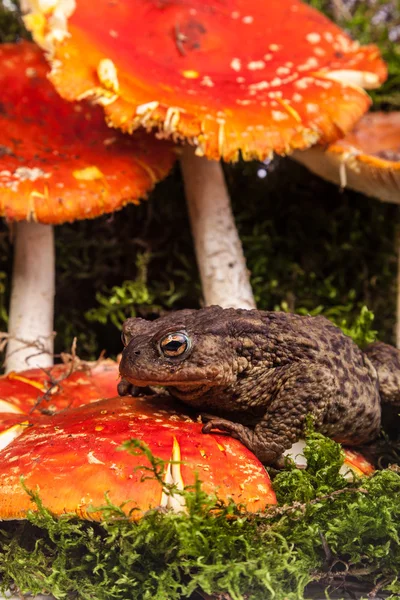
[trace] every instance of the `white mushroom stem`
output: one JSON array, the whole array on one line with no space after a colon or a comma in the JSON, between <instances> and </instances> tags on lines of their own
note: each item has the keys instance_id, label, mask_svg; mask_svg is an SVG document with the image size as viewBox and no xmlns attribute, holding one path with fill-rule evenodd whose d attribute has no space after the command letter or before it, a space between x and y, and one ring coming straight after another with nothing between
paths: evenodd
<instances>
[{"instance_id":1,"label":"white mushroom stem","mask_svg":"<svg viewBox=\"0 0 400 600\"><path fill-rule=\"evenodd\" d=\"M29 222L20 222L15 225L15 241L12 288L9 319L9 339L6 356L6 372L15 371L36 367L47 367L53 365L53 330L55 279L54 235L52 226Z\"/></svg>"},{"instance_id":2,"label":"white mushroom stem","mask_svg":"<svg viewBox=\"0 0 400 600\"><path fill-rule=\"evenodd\" d=\"M237 232L222 168L219 162L196 156L192 147L186 146L182 151L181 166L198 264L203 288L204 299L207 306L215 304L226 308L256 308L241 243Z\"/></svg>"}]
</instances>

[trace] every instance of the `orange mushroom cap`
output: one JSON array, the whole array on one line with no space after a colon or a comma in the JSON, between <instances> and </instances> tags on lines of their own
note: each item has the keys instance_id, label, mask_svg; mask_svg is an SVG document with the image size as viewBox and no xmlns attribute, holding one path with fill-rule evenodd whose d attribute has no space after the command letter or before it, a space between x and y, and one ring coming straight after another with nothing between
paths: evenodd
<instances>
[{"instance_id":1,"label":"orange mushroom cap","mask_svg":"<svg viewBox=\"0 0 400 600\"><path fill-rule=\"evenodd\" d=\"M40 48L28 42L0 45L0 201L0 214L11 220L36 220L42 223L56 224L77 219L92 218L118 209L130 202L136 203L152 189L156 181L166 176L176 158L171 146L153 139L144 132L131 137L109 129L104 122L102 110L84 103L73 105L61 99L47 79L48 67Z\"/></svg>"},{"instance_id":2,"label":"orange mushroom cap","mask_svg":"<svg viewBox=\"0 0 400 600\"><path fill-rule=\"evenodd\" d=\"M237 440L223 435L205 435L201 433L202 425L181 413L177 405L168 400L131 398L126 397L100 401L51 416L20 416L20 422L10 421L10 415L5 415L9 428L0 433L0 443L5 439L0 455L0 519L23 519L28 510L37 508L21 485L21 476L27 488L38 492L45 506L57 515L69 512L76 513L82 518L101 519L101 512L91 513L88 507L105 505L105 493L116 506L127 501L123 508L127 512L134 510L132 517L137 518L150 508L161 506L182 510L184 506L181 495L170 497L164 493L159 482L149 477L149 472L139 468L149 466L148 461L142 454L134 455L120 450L120 444L134 437L145 442L156 457L177 463L165 467L164 480L168 483L176 483L178 490L195 483L197 473L205 492L215 494L223 501L230 499L245 505L249 511L263 510L267 505L277 503L268 475L258 459Z\"/></svg>"},{"instance_id":3,"label":"orange mushroom cap","mask_svg":"<svg viewBox=\"0 0 400 600\"><path fill-rule=\"evenodd\" d=\"M186 139L198 146L197 152L212 158L237 159L239 148L245 158L266 158L273 151L284 154L295 148L306 148L318 141L330 142L347 132L368 108L370 100L361 87L375 88L386 78L386 68L375 45L361 47L319 12L297 0L232 0L228 3L193 0L158 2L98 0L94 19L92 3L79 0L73 3L55 2L42 4L32 0L25 0L24 7L32 11L24 18L36 41L52 53L51 79L62 96L70 100L91 98L103 105L110 124L130 132L142 125L147 128L158 127L162 136Z\"/></svg>"},{"instance_id":4,"label":"orange mushroom cap","mask_svg":"<svg viewBox=\"0 0 400 600\"><path fill-rule=\"evenodd\" d=\"M400 112L373 112L366 115L358 122L355 128L342 139L328 146L325 150L321 148L313 148L304 152L296 152L293 157L314 172L324 178L343 187L348 187L387 202L400 204Z\"/></svg>"},{"instance_id":5,"label":"orange mushroom cap","mask_svg":"<svg viewBox=\"0 0 400 600\"><path fill-rule=\"evenodd\" d=\"M92 368L80 369L72 371L70 365L56 365L50 369L32 369L17 373L12 372L0 378L0 413L12 413L27 414L34 410L38 413L44 412L51 413L89 403L102 398L112 397L116 394L119 375L117 363L108 359L101 361Z\"/></svg>"}]
</instances>

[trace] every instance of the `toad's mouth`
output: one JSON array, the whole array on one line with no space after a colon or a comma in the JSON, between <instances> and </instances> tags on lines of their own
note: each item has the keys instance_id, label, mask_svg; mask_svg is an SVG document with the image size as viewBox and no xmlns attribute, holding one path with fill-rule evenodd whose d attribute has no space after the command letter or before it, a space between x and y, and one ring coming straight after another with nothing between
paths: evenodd
<instances>
[{"instance_id":1,"label":"toad's mouth","mask_svg":"<svg viewBox=\"0 0 400 600\"><path fill-rule=\"evenodd\" d=\"M174 386L168 385L168 389L172 394L182 398L187 397L185 396L202 395L204 394L212 387L208 384L190 384L190 386Z\"/></svg>"},{"instance_id":2,"label":"toad's mouth","mask_svg":"<svg viewBox=\"0 0 400 600\"><path fill-rule=\"evenodd\" d=\"M170 380L168 381L145 379L147 380L142 380L136 379L132 377L125 377L122 375L123 378L130 383L138 387L158 386L162 387L166 387L181 394L189 393L203 389L205 390L211 387L209 380L198 380L186 382Z\"/></svg>"}]
</instances>

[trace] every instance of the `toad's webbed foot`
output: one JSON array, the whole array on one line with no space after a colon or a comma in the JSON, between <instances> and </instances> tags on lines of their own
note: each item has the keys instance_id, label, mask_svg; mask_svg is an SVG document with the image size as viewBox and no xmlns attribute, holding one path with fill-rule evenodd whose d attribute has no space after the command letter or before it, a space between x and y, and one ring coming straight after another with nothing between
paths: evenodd
<instances>
[{"instance_id":1,"label":"toad's webbed foot","mask_svg":"<svg viewBox=\"0 0 400 600\"><path fill-rule=\"evenodd\" d=\"M270 447L265 439L253 430L239 423L234 422L218 417L206 414L202 414L202 419L204 423L202 430L203 433L211 433L219 431L227 432L232 437L237 439L258 457L260 461L270 464L274 464L284 449L278 444L272 443Z\"/></svg>"},{"instance_id":2,"label":"toad's webbed foot","mask_svg":"<svg viewBox=\"0 0 400 600\"><path fill-rule=\"evenodd\" d=\"M119 396L131 396L135 397L140 396L154 395L155 393L149 386L143 387L139 387L131 383L124 379L120 379L122 380L118 383L117 389Z\"/></svg>"},{"instance_id":3,"label":"toad's webbed foot","mask_svg":"<svg viewBox=\"0 0 400 600\"><path fill-rule=\"evenodd\" d=\"M201 417L204 424L202 430L203 433L211 433L215 430L224 431L228 433L233 437L240 440L244 432L247 428L239 423L236 423L220 417L208 414L202 414Z\"/></svg>"}]
</instances>

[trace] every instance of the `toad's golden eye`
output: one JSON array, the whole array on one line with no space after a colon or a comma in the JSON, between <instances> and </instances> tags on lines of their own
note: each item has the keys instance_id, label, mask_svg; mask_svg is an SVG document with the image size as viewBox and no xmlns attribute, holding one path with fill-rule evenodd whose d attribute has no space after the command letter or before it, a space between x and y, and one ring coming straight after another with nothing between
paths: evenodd
<instances>
[{"instance_id":1,"label":"toad's golden eye","mask_svg":"<svg viewBox=\"0 0 400 600\"><path fill-rule=\"evenodd\" d=\"M186 333L182 332L173 332L163 337L160 342L160 349L163 355L169 358L180 357L189 350L190 346L190 339Z\"/></svg>"}]
</instances>

